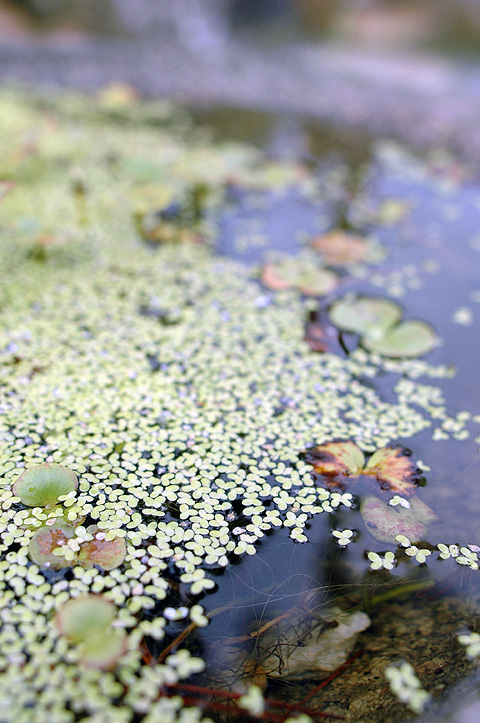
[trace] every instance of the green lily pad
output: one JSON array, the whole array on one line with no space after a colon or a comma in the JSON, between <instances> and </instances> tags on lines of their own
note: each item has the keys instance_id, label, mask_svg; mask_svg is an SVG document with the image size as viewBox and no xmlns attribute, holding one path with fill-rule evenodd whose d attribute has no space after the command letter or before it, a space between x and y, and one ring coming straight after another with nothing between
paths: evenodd
<instances>
[{"instance_id":1,"label":"green lily pad","mask_svg":"<svg viewBox=\"0 0 480 723\"><path fill-rule=\"evenodd\" d=\"M388 489L403 495L409 496L413 494L417 491L419 472L409 456L400 448L383 448L376 451L369 460L363 472L364 474L374 476L377 480L383 489Z\"/></svg>"},{"instance_id":2,"label":"green lily pad","mask_svg":"<svg viewBox=\"0 0 480 723\"><path fill-rule=\"evenodd\" d=\"M284 260L276 264L269 264L265 265L262 271L262 281L268 288L279 291L291 288L298 288L304 295L311 296L319 296L327 294L335 288L338 282L338 278L335 273L327 269L317 267L311 264L292 257Z\"/></svg>"},{"instance_id":3,"label":"green lily pad","mask_svg":"<svg viewBox=\"0 0 480 723\"><path fill-rule=\"evenodd\" d=\"M329 312L332 323L343 331L352 332L366 336L370 339L383 338L387 330L400 320L402 313L401 306L387 299L372 297L356 297L352 296L341 299L333 304Z\"/></svg>"},{"instance_id":4,"label":"green lily pad","mask_svg":"<svg viewBox=\"0 0 480 723\"><path fill-rule=\"evenodd\" d=\"M40 567L55 570L70 566L72 563L68 562L65 557L53 554L54 550L66 544L67 540L73 537L75 532L73 526L59 522L51 526L43 526L37 529L30 542L29 549L29 557Z\"/></svg>"},{"instance_id":5,"label":"green lily pad","mask_svg":"<svg viewBox=\"0 0 480 723\"><path fill-rule=\"evenodd\" d=\"M114 668L120 657L127 651L127 638L124 630L108 630L83 642L80 646L81 662L88 667L106 670Z\"/></svg>"},{"instance_id":6,"label":"green lily pad","mask_svg":"<svg viewBox=\"0 0 480 723\"><path fill-rule=\"evenodd\" d=\"M124 538L116 538L112 540L106 540L101 537L97 539L98 532L96 528L89 530L95 536L93 540L89 542L84 542L81 546L78 556L79 563L86 567L91 567L96 564L107 571L113 570L121 565L125 558L126 552L126 544Z\"/></svg>"},{"instance_id":7,"label":"green lily pad","mask_svg":"<svg viewBox=\"0 0 480 723\"><path fill-rule=\"evenodd\" d=\"M315 472L326 477L336 477L340 475L346 476L357 475L362 469L365 463L365 458L363 453L356 444L350 441L344 442L333 442L318 446L308 450L308 460L314 467Z\"/></svg>"},{"instance_id":8,"label":"green lily pad","mask_svg":"<svg viewBox=\"0 0 480 723\"><path fill-rule=\"evenodd\" d=\"M417 320L406 321L387 331L384 336L378 337L365 337L362 341L363 346L370 351L375 352L384 356L399 357L416 357L425 354L433 349L437 344L437 337L433 328L424 322Z\"/></svg>"},{"instance_id":9,"label":"green lily pad","mask_svg":"<svg viewBox=\"0 0 480 723\"><path fill-rule=\"evenodd\" d=\"M331 291L337 286L338 280L337 276L332 271L325 269L312 268L311 270L305 271L298 275L296 285L302 293L307 296L323 296Z\"/></svg>"},{"instance_id":10,"label":"green lily pad","mask_svg":"<svg viewBox=\"0 0 480 723\"><path fill-rule=\"evenodd\" d=\"M44 507L56 504L60 496L65 495L77 488L78 481L74 472L60 465L44 463L26 470L22 473L13 486L13 494L21 499L22 503L31 507Z\"/></svg>"},{"instance_id":11,"label":"green lily pad","mask_svg":"<svg viewBox=\"0 0 480 723\"><path fill-rule=\"evenodd\" d=\"M99 595L88 594L70 600L59 609L55 621L60 632L73 642L81 642L106 632L116 615L116 609L114 605L103 597Z\"/></svg>"},{"instance_id":12,"label":"green lily pad","mask_svg":"<svg viewBox=\"0 0 480 723\"><path fill-rule=\"evenodd\" d=\"M363 520L370 534L378 541L394 544L396 535L404 535L412 542L418 542L426 537L428 525L438 519L433 510L417 497L413 498L408 509L398 506L392 507L374 495L365 497L362 501L360 509Z\"/></svg>"}]
</instances>

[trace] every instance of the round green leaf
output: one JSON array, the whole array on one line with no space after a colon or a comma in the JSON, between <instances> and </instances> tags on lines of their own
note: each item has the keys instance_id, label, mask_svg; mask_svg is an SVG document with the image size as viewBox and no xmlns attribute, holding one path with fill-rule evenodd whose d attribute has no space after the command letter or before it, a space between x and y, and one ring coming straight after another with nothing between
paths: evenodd
<instances>
[{"instance_id":1,"label":"round green leaf","mask_svg":"<svg viewBox=\"0 0 480 723\"><path fill-rule=\"evenodd\" d=\"M74 642L82 642L97 636L102 633L106 632L116 615L116 607L102 596L89 594L70 600L59 609L55 621L58 628L67 638Z\"/></svg>"},{"instance_id":2,"label":"round green leaf","mask_svg":"<svg viewBox=\"0 0 480 723\"><path fill-rule=\"evenodd\" d=\"M396 323L401 317L402 311L399 305L387 299L372 297L352 297L342 298L332 305L329 312L332 323L342 330L368 336L370 339L383 337L386 331Z\"/></svg>"},{"instance_id":3,"label":"round green leaf","mask_svg":"<svg viewBox=\"0 0 480 723\"><path fill-rule=\"evenodd\" d=\"M296 285L303 294L307 296L319 296L327 294L336 287L338 280L336 274L329 270L316 268L314 267L299 274L296 281Z\"/></svg>"},{"instance_id":4,"label":"round green leaf","mask_svg":"<svg viewBox=\"0 0 480 723\"><path fill-rule=\"evenodd\" d=\"M39 567L53 570L57 570L72 565L64 557L53 554L54 550L66 544L67 540L73 537L75 532L73 527L61 522L59 522L52 526L41 526L35 533L30 542L29 549L29 556Z\"/></svg>"},{"instance_id":5,"label":"round green leaf","mask_svg":"<svg viewBox=\"0 0 480 723\"><path fill-rule=\"evenodd\" d=\"M13 494L21 498L22 503L31 507L44 507L56 504L60 496L65 495L77 488L77 478L74 472L58 464L51 464L45 463L26 470L22 473L13 486Z\"/></svg>"},{"instance_id":6,"label":"round green leaf","mask_svg":"<svg viewBox=\"0 0 480 723\"><path fill-rule=\"evenodd\" d=\"M124 630L107 630L83 642L80 647L81 660L86 666L106 670L115 667L120 657L126 652L127 646L127 639Z\"/></svg>"},{"instance_id":7,"label":"round green leaf","mask_svg":"<svg viewBox=\"0 0 480 723\"><path fill-rule=\"evenodd\" d=\"M416 357L425 354L433 349L437 343L437 337L432 327L421 321L414 320L404 322L386 332L384 336L380 337L367 337L362 340L362 344L370 351L375 352L383 356L398 357Z\"/></svg>"}]
</instances>

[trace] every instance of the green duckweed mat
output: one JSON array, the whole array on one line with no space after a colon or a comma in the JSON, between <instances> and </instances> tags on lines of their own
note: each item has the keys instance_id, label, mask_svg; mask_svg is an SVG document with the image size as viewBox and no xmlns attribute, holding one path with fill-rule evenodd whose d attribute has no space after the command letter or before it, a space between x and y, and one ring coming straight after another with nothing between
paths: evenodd
<instances>
[{"instance_id":1,"label":"green duckweed mat","mask_svg":"<svg viewBox=\"0 0 480 723\"><path fill-rule=\"evenodd\" d=\"M292 193L310 206L343 198L345 169L329 167L323 176L306 164L270 161L257 149L244 143L218 142L184 112L165 102L139 102L117 91L95 99L72 95L36 98L23 91L3 90L0 94L0 370L0 507L0 721L20 723L113 723L218 720L317 720L320 710L350 720L398 720L410 714L390 690L383 670L402 659L412 662L418 674L400 685L400 697L417 713L428 700L416 691L425 688L432 697L472 667L456 635L475 628L476 594L456 596L457 582L425 603L417 594L460 572L470 582L478 568L475 541L444 538L377 545L357 512L364 491L331 486L314 473L306 449L338 440L353 440L365 456L416 437L461 445L470 435L471 411L449 412L443 391L454 371L441 358L397 360L370 353L356 343L347 355L332 324L311 328L321 293L306 295L296 286L275 290L262 283L260 265L218 254L222 213L233 208L237 192L246 194L250 209ZM306 696L305 684L276 681L261 695L266 683L258 670L248 693L240 699L248 672L240 668L223 699L212 688L222 686L208 639L208 628L230 602L210 604L234 564L262 555L262 545L281 535L295 551L318 545L318 557L338 566L329 586L310 580L307 592L323 587L322 606L339 591L344 610L366 610L373 625L358 639L357 656L342 678L302 704L281 705ZM89 595L110 602L120 646L98 653L94 636L69 637L58 620L68 600ZM48 507L27 507L12 487L23 470L46 463L60 464L76 473L79 486ZM371 273L382 290L397 295L402 282L415 294L415 269L402 277L381 271L382 246L366 233L369 253L346 269L332 263L336 286L325 291L328 304ZM32 559L32 539L38 531L63 526L72 531L46 551L59 565ZM111 570L81 552L94 539L123 551ZM235 249L262 248L266 237L251 225L239 230ZM375 212L380 224L396 224L408 208L391 202ZM302 269L322 268L323 263L304 243L300 254ZM308 542L319 517L324 520L326 539ZM400 489L394 484L387 493L371 488L384 507ZM416 455L414 468L428 476L429 466ZM388 381L389 393L374 388L377 377ZM350 548L359 548L354 563L345 556ZM390 567L386 550L396 550ZM400 495L400 508L411 504Z\"/></svg>"}]
</instances>

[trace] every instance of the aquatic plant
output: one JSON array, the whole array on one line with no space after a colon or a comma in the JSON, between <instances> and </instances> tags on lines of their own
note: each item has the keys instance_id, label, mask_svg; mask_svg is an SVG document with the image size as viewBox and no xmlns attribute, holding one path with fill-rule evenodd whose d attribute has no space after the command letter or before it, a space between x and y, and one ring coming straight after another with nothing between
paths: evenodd
<instances>
[{"instance_id":1,"label":"aquatic plant","mask_svg":"<svg viewBox=\"0 0 480 723\"><path fill-rule=\"evenodd\" d=\"M366 535L347 535L353 498L349 492L329 488L328 480L346 485L363 469L378 491L378 483L367 463L377 450L396 449L396 441L422 433L425 439L466 440L475 422L466 410L450 415L441 385L452 377L452 368L423 361L383 359L359 347L345 359L333 342L325 354L312 354L303 340L303 322L315 303L297 293L265 294L259 288L257 272L197 244L151 247L135 238L133 189L139 184L167 179L174 199L184 199L194 183L207 183L214 210L219 210L231 183L264 189L247 195L252 207L287 187L307 200L317 193L316 177L294 164L263 167L259 151L241 144L216 144L193 132L190 120L167 104L150 111L148 125L127 122L108 125L91 103L73 96L43 102L41 115L33 100L1 92L0 152L20 147L19 134L38 129L38 150L16 163L17 189L2 200L2 261L0 355L2 382L0 445L0 692L3 716L9 721L63 723L72 718L108 721L200 718L234 708L243 693L219 692L184 679L202 672L206 662L189 654L198 648L197 630L213 619L198 598L226 581L219 573L240 556L262 554L261 541L278 528L297 554L307 552L312 517L342 512L340 521L325 519L326 528L338 527L339 536L326 535L337 559L354 558ZM479 557L474 545L419 542L410 537L408 546L398 545L394 553L399 569L388 569L389 552L376 551L383 568L370 569L378 560L359 556L367 584L389 581L387 593L397 593L400 570L422 565L475 573ZM336 477L313 473L302 452L318 439L323 444L352 439L363 455L356 472L341 469ZM22 495L18 475L41 462L64 465L78 477L78 483L30 499ZM75 632L64 607L91 595L107 603L109 624L95 633ZM41 266L25 256L27 229L69 240L69 254L47 253ZM83 169L88 182L88 234L80 227L63 161ZM300 707L267 700L262 718L298 714ZM205 218L208 239L218 241L218 229ZM329 181L329 197L344 194L340 183ZM156 201L144 211L174 212ZM371 383L380 375L386 388L380 394ZM415 498L401 491L399 508ZM52 636L51 620L57 609L59 617ZM322 711L312 710L312 720L322 718ZM406 465L400 453L393 467ZM373 659L365 652L363 671ZM127 117L142 118L140 107ZM336 539L353 541L340 549Z\"/></svg>"},{"instance_id":2,"label":"aquatic plant","mask_svg":"<svg viewBox=\"0 0 480 723\"><path fill-rule=\"evenodd\" d=\"M308 259L303 260L297 257L288 257L277 263L266 264L263 268L261 277L262 283L270 289L278 291L296 288L303 294L307 296L323 296L332 291L338 285L338 278L334 272L328 269L320 267Z\"/></svg>"},{"instance_id":3,"label":"aquatic plant","mask_svg":"<svg viewBox=\"0 0 480 723\"><path fill-rule=\"evenodd\" d=\"M75 533L74 527L58 521L54 526L43 526L36 530L30 542L28 549L29 557L41 568L56 570L72 565L74 560L74 552L67 545L68 541L74 537ZM71 559L67 559L64 555L55 554L56 551L62 552L64 550L70 553Z\"/></svg>"},{"instance_id":4,"label":"aquatic plant","mask_svg":"<svg viewBox=\"0 0 480 723\"><path fill-rule=\"evenodd\" d=\"M46 507L54 505L58 502L58 498L69 493L77 488L78 482L76 474L71 470L59 464L44 463L25 470L17 479L13 487L13 493L20 498L22 503L30 507Z\"/></svg>"},{"instance_id":5,"label":"aquatic plant","mask_svg":"<svg viewBox=\"0 0 480 723\"><path fill-rule=\"evenodd\" d=\"M360 335L362 345L368 350L385 356L396 357L415 357L423 355L432 350L438 343L438 339L432 327L423 321L411 320L400 322L402 315L402 308L397 304L389 300L375 297L347 296L336 301L330 308L330 318L333 324L343 331L352 332Z\"/></svg>"},{"instance_id":6,"label":"aquatic plant","mask_svg":"<svg viewBox=\"0 0 480 723\"><path fill-rule=\"evenodd\" d=\"M28 550L30 558L42 568L59 569L79 564L88 569L94 565L98 565L102 569L108 571L119 567L125 559L126 551L125 539L119 536L111 540L106 540L106 533L98 529L94 524L85 529L81 527L76 528L60 519L52 525L44 525L36 530L30 542Z\"/></svg>"},{"instance_id":7,"label":"aquatic plant","mask_svg":"<svg viewBox=\"0 0 480 723\"><path fill-rule=\"evenodd\" d=\"M378 570L382 569L391 570L395 567L396 559L394 553L390 551L388 551L382 556L375 552L367 552L367 557L370 562L370 570Z\"/></svg>"},{"instance_id":8,"label":"aquatic plant","mask_svg":"<svg viewBox=\"0 0 480 723\"><path fill-rule=\"evenodd\" d=\"M399 665L388 666L384 672L392 691L402 703L406 703L411 710L415 713L421 713L424 709L431 697L429 693L423 689L422 685L415 673L413 666L409 662L404 662Z\"/></svg>"},{"instance_id":9,"label":"aquatic plant","mask_svg":"<svg viewBox=\"0 0 480 723\"><path fill-rule=\"evenodd\" d=\"M414 465L409 454L404 449L386 447L375 451L366 462L364 452L352 441L339 441L328 443L308 449L306 456L308 462L313 466L315 473L321 476L325 485L329 487L339 487L355 484L360 476L375 479L382 489L400 493L409 496L416 493L418 485L422 478L422 471Z\"/></svg>"},{"instance_id":10,"label":"aquatic plant","mask_svg":"<svg viewBox=\"0 0 480 723\"><path fill-rule=\"evenodd\" d=\"M321 254L327 264L335 266L348 266L367 261L369 254L369 245L367 240L360 236L342 231L337 229L313 238L310 245L313 249Z\"/></svg>"},{"instance_id":11,"label":"aquatic plant","mask_svg":"<svg viewBox=\"0 0 480 723\"><path fill-rule=\"evenodd\" d=\"M457 639L460 644L466 646L466 654L470 659L474 659L480 656L480 634L476 632L469 631L468 633L463 633L457 636Z\"/></svg>"},{"instance_id":12,"label":"aquatic plant","mask_svg":"<svg viewBox=\"0 0 480 723\"><path fill-rule=\"evenodd\" d=\"M68 601L59 609L55 618L55 624L58 629L68 640L78 645L81 661L87 666L106 670L114 667L126 650L126 636L124 631L120 629L112 629L112 624L116 616L116 610L114 605L102 596L96 595L85 595Z\"/></svg>"},{"instance_id":13,"label":"aquatic plant","mask_svg":"<svg viewBox=\"0 0 480 723\"><path fill-rule=\"evenodd\" d=\"M367 495L361 499L360 509L363 520L370 534L376 539L383 542L395 543L399 535L405 536L414 541L425 539L428 531L428 526L434 522L438 521L438 517L435 512L417 497L412 498L408 508L397 506L393 507L377 497L372 495Z\"/></svg>"}]
</instances>

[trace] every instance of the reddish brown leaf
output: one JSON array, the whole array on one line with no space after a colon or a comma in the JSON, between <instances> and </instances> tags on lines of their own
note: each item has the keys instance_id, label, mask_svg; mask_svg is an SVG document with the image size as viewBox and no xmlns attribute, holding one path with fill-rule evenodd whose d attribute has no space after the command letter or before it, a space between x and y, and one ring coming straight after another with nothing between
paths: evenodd
<instances>
[{"instance_id":1,"label":"reddish brown leaf","mask_svg":"<svg viewBox=\"0 0 480 723\"><path fill-rule=\"evenodd\" d=\"M435 513L423 503L419 502L410 509L405 509L399 506L395 507L390 506L384 501L370 494L361 501L361 512L365 525L372 536L379 541L395 544L396 535L404 535L412 542L417 542L426 537L428 529L427 524L430 519L430 514L423 513L425 508L437 519Z\"/></svg>"},{"instance_id":2,"label":"reddish brown leaf","mask_svg":"<svg viewBox=\"0 0 480 723\"><path fill-rule=\"evenodd\" d=\"M62 556L54 555L53 551L66 545L67 541L74 536L74 528L70 525L58 521L54 526L43 526L37 529L30 542L29 549L29 555L32 560L42 568L47 568L52 570L56 570L67 567L74 563L69 562Z\"/></svg>"},{"instance_id":3,"label":"reddish brown leaf","mask_svg":"<svg viewBox=\"0 0 480 723\"><path fill-rule=\"evenodd\" d=\"M313 465L316 473L328 478L357 476L362 470L365 460L363 453L354 443L350 441L344 442L331 442L308 450L307 458L309 463Z\"/></svg>"},{"instance_id":4,"label":"reddish brown leaf","mask_svg":"<svg viewBox=\"0 0 480 723\"><path fill-rule=\"evenodd\" d=\"M96 529L91 531L95 536L93 541L82 543L78 557L81 564L87 566L98 565L108 571L120 566L125 558L126 548L125 540L118 537L112 540L107 540L103 539L103 533L99 533Z\"/></svg>"},{"instance_id":5,"label":"reddish brown leaf","mask_svg":"<svg viewBox=\"0 0 480 723\"><path fill-rule=\"evenodd\" d=\"M407 496L415 494L420 476L420 472L412 462L403 449L399 448L383 448L375 452L369 460L363 473L376 478L382 488Z\"/></svg>"},{"instance_id":6,"label":"reddish brown leaf","mask_svg":"<svg viewBox=\"0 0 480 723\"><path fill-rule=\"evenodd\" d=\"M263 268L261 278L264 285L273 290L278 291L285 290L293 287L294 283L293 280L289 280L285 278L279 273L278 266L274 264L266 264Z\"/></svg>"},{"instance_id":7,"label":"reddish brown leaf","mask_svg":"<svg viewBox=\"0 0 480 723\"><path fill-rule=\"evenodd\" d=\"M314 238L311 244L314 249L323 255L327 264L342 266L346 266L365 261L368 254L368 247L366 242L363 238L345 232L341 230L334 230Z\"/></svg>"}]
</instances>

